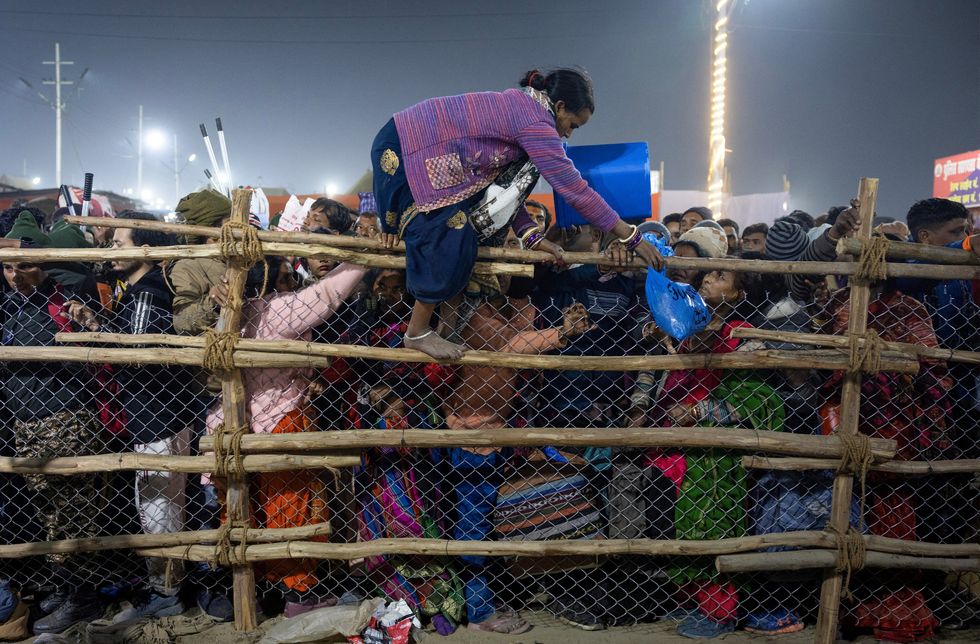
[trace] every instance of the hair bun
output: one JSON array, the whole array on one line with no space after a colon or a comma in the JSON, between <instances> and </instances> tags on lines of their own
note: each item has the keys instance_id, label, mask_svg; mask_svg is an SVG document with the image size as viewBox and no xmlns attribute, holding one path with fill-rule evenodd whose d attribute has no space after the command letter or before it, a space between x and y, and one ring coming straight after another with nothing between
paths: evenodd
<instances>
[{"instance_id":1,"label":"hair bun","mask_svg":"<svg viewBox=\"0 0 980 644\"><path fill-rule=\"evenodd\" d=\"M520 87L530 87L539 90L543 89L545 85L545 76L537 69L532 69L526 73L520 82Z\"/></svg>"}]
</instances>

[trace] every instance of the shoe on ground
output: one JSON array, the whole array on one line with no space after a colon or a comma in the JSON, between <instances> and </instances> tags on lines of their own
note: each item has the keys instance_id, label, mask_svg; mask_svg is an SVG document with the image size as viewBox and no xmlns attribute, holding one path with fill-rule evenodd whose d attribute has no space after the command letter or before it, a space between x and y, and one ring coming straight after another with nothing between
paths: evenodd
<instances>
[{"instance_id":1,"label":"shoe on ground","mask_svg":"<svg viewBox=\"0 0 980 644\"><path fill-rule=\"evenodd\" d=\"M700 613L690 616L678 624L677 629L677 633L682 636L691 639L712 639L733 632L735 628L733 621L719 622L711 619Z\"/></svg>"},{"instance_id":2,"label":"shoe on ground","mask_svg":"<svg viewBox=\"0 0 980 644\"><path fill-rule=\"evenodd\" d=\"M227 595L216 593L207 590L203 590L197 593L196 602L199 608L213 619L220 622L231 622L234 618L234 609L233 604Z\"/></svg>"},{"instance_id":3,"label":"shoe on ground","mask_svg":"<svg viewBox=\"0 0 980 644\"><path fill-rule=\"evenodd\" d=\"M49 633L60 633L77 623L91 621L102 617L102 611L94 593L88 594L72 594L67 597L56 610L49 615L35 622L33 629L34 633L38 635Z\"/></svg>"},{"instance_id":4,"label":"shoe on ground","mask_svg":"<svg viewBox=\"0 0 980 644\"><path fill-rule=\"evenodd\" d=\"M0 582L0 624L7 622L11 617L20 602L17 594L10 586L10 582L5 580Z\"/></svg>"},{"instance_id":5,"label":"shoe on ground","mask_svg":"<svg viewBox=\"0 0 980 644\"><path fill-rule=\"evenodd\" d=\"M804 625L797 615L787 609L778 609L774 611L762 611L750 614L746 617L744 629L748 633L763 635L773 635L793 633L804 629Z\"/></svg>"},{"instance_id":6,"label":"shoe on ground","mask_svg":"<svg viewBox=\"0 0 980 644\"><path fill-rule=\"evenodd\" d=\"M184 612L184 606L177 594L166 595L151 591L134 604L128 602L123 604L123 609L111 619L114 624L141 618L149 618L168 617L178 615Z\"/></svg>"},{"instance_id":7,"label":"shoe on ground","mask_svg":"<svg viewBox=\"0 0 980 644\"><path fill-rule=\"evenodd\" d=\"M682 622L691 617L695 617L699 614L697 609L679 607L669 612L660 618L664 621L669 621L677 623Z\"/></svg>"},{"instance_id":8,"label":"shoe on ground","mask_svg":"<svg viewBox=\"0 0 980 644\"><path fill-rule=\"evenodd\" d=\"M571 606L561 606L553 602L549 607L549 609L559 621L585 631L595 631L604 630L606 627L600 618L593 613L577 603Z\"/></svg>"},{"instance_id":9,"label":"shoe on ground","mask_svg":"<svg viewBox=\"0 0 980 644\"><path fill-rule=\"evenodd\" d=\"M68 592L61 590L56 590L46 596L38 604L39 609L46 615L51 613L58 609L68 596Z\"/></svg>"}]
</instances>

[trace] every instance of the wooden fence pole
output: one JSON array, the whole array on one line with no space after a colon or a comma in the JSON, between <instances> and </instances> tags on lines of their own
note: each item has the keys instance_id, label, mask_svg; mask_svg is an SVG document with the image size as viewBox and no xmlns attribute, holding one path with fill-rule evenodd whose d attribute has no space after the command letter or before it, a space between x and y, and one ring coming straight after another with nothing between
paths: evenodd
<instances>
[{"instance_id":1,"label":"wooden fence pole","mask_svg":"<svg viewBox=\"0 0 980 644\"><path fill-rule=\"evenodd\" d=\"M842 574L835 568L825 568L821 591L815 639L819 644L831 644L836 641L842 586ZM861 372L855 368L845 374L841 399L841 420L837 432L843 436L856 436L859 432L861 389ZM834 478L831 515L828 526L842 535L850 528L851 501L853 489L853 476L841 472ZM848 332L855 335L863 335L867 329L867 320L870 295L870 286L866 283L856 283L852 280L850 284ZM859 183L860 219L859 239L870 240L878 188L878 178L862 178Z\"/></svg>"},{"instance_id":2,"label":"wooden fence pole","mask_svg":"<svg viewBox=\"0 0 980 644\"><path fill-rule=\"evenodd\" d=\"M232 567L233 579L233 599L236 630L249 632L255 629L257 624L254 569L246 561ZM249 267L242 259L231 258L226 274L229 286L229 300L220 313L215 329L217 333L240 333L245 284ZM236 368L221 371L223 422L227 428L249 427L246 399L241 370ZM250 525L250 497L247 476L235 468L230 468L227 480L226 505L227 514L226 521L232 524ZM238 189L233 192L231 221L247 225L252 190Z\"/></svg>"}]
</instances>

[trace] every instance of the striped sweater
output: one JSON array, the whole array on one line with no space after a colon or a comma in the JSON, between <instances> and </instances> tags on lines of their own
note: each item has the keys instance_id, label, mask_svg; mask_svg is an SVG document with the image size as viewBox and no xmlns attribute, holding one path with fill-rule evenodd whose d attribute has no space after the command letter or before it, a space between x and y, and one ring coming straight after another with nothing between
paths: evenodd
<instances>
[{"instance_id":1,"label":"striped sweater","mask_svg":"<svg viewBox=\"0 0 980 644\"><path fill-rule=\"evenodd\" d=\"M501 92L484 92L429 99L396 114L394 118L402 149L402 160L411 192L419 209L426 211L458 203L486 188L505 166L526 154L555 191L559 194L591 223L604 231L612 229L619 221L618 215L584 180L564 151L551 114L527 94L514 88Z\"/></svg>"}]
</instances>

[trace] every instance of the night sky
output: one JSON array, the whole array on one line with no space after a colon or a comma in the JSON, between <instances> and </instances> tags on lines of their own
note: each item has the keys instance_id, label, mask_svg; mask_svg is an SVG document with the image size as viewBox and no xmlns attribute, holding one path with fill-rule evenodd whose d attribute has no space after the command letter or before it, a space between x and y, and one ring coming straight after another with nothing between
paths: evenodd
<instances>
[{"instance_id":1,"label":"night sky","mask_svg":"<svg viewBox=\"0 0 980 644\"><path fill-rule=\"evenodd\" d=\"M654 166L664 160L667 189L704 189L706 176L710 6L699 0L512 1L205 2L26 2L2 0L0 6L0 173L34 176L54 184L54 115L35 92L54 93L40 82L50 75L55 40L60 41L68 80L89 68L77 94L68 88L64 143L64 178L79 185L83 171L95 171L97 186L121 192L136 185L135 141L138 104L145 105L145 127L166 133L167 148L145 154L144 186L173 201L171 136L178 134L181 162L193 151L199 158L181 175L185 192L202 185L206 156L197 125L221 115L227 134L235 182L285 187L296 192L320 191L328 181L345 190L366 170L372 137L393 112L430 96L512 87L528 68L575 64L586 67L595 81L597 111L589 125L576 133L573 144L647 140ZM980 1L971 0L740 0L733 16L729 52L729 165L735 194L779 191L784 173L792 180L792 206L817 213L854 195L860 175L881 177L879 214L901 217L912 201L930 195L933 158L980 147Z\"/></svg>"}]
</instances>

